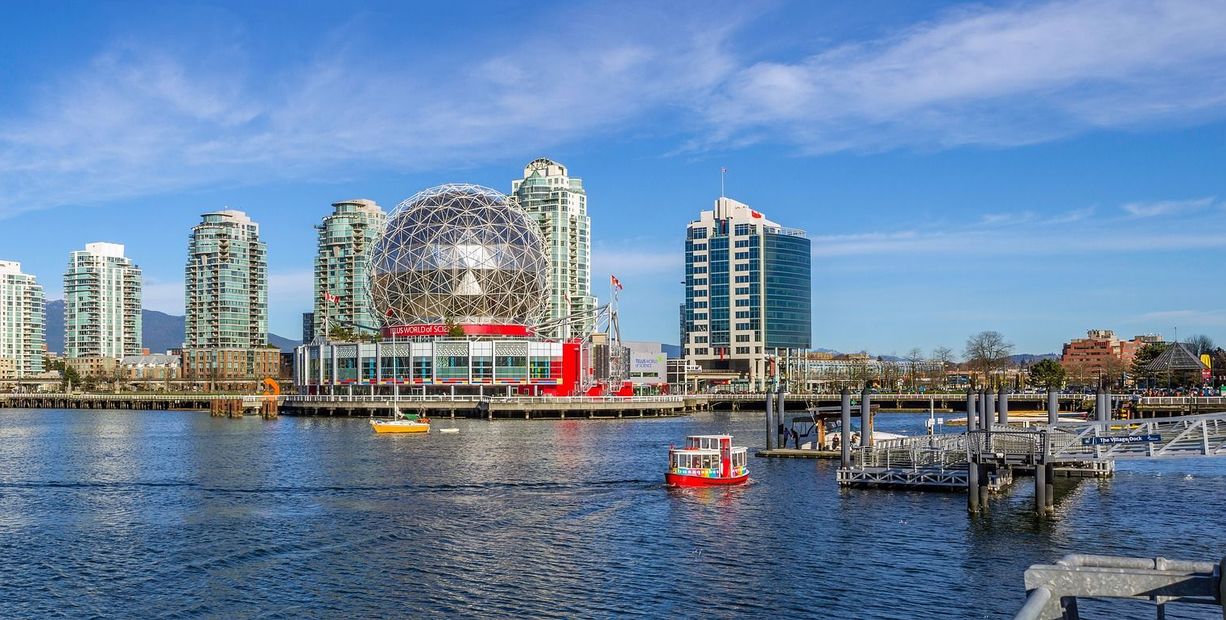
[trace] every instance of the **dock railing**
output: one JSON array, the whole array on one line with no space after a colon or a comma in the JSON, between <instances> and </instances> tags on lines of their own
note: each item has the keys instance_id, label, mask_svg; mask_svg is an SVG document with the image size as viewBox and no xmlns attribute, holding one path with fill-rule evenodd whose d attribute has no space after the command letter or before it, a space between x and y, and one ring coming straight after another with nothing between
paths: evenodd
<instances>
[{"instance_id":1,"label":"dock railing","mask_svg":"<svg viewBox=\"0 0 1226 620\"><path fill-rule=\"evenodd\" d=\"M1120 599L1155 603L1157 619L1165 618L1165 606L1173 603L1221 606L1226 619L1226 607L1222 604L1226 596L1226 557L1219 563L1170 560L1161 557L1141 558L1074 554L1066 556L1053 565L1033 565L1025 572L1024 581L1029 596L1013 620L1079 620L1078 599Z\"/></svg>"}]
</instances>

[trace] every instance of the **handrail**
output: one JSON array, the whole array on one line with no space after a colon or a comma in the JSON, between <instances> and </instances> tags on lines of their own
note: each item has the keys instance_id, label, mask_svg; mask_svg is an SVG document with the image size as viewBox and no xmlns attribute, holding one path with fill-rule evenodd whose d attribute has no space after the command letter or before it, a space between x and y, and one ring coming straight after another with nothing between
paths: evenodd
<instances>
[{"instance_id":1,"label":"handrail","mask_svg":"<svg viewBox=\"0 0 1226 620\"><path fill-rule=\"evenodd\" d=\"M1200 604L1223 606L1226 595L1226 557L1219 563L1170 560L1161 557L1141 558L1071 554L1052 565L1033 565L1025 571L1024 581L1028 594L1026 602L1014 616L1014 620L1079 620L1077 598L1107 598L1154 602L1158 607L1158 617L1165 617L1164 606L1171 603Z\"/></svg>"}]
</instances>

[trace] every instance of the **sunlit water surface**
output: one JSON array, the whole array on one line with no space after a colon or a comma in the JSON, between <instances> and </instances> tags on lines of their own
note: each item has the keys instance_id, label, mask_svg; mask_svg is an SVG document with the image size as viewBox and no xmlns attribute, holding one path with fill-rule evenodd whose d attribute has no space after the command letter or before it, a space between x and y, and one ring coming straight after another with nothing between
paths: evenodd
<instances>
[{"instance_id":1,"label":"sunlit water surface","mask_svg":"<svg viewBox=\"0 0 1226 620\"><path fill-rule=\"evenodd\" d=\"M461 615L490 617L733 616L761 615L868 618L1009 618L1024 601L1022 574L1027 566L1075 552L1219 560L1226 554L1226 459L1123 463L1113 480L1058 483L1056 518L1042 522L1032 517L1029 478L992 501L988 516L968 519L962 494L869 490L841 491L834 482L834 461L752 459L750 485L723 490L671 490L662 485L666 449L689 434L732 432L737 444L759 447L765 442L761 413L713 413L684 418L610 421L439 421L461 433L376 437L363 419L218 419L192 412L0 410L0 616L194 616L245 617ZM881 430L922 434L923 415L881 415ZM1169 617L1220 618L1220 610L1172 607ZM1086 605L1106 617L1150 609Z\"/></svg>"}]
</instances>

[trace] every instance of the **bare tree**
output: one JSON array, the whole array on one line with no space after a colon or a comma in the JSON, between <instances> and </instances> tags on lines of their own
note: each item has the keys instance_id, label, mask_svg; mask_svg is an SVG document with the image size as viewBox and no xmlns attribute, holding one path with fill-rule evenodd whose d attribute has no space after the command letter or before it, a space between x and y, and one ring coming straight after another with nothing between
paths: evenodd
<instances>
[{"instance_id":1,"label":"bare tree","mask_svg":"<svg viewBox=\"0 0 1226 620\"><path fill-rule=\"evenodd\" d=\"M910 349L905 358L908 364L910 385L912 390L915 390L918 383L918 375L919 367L924 360L923 351L917 347Z\"/></svg>"},{"instance_id":2,"label":"bare tree","mask_svg":"<svg viewBox=\"0 0 1226 620\"><path fill-rule=\"evenodd\" d=\"M999 332L993 331L983 331L968 338L965 348L964 356L969 366L982 372L986 386L991 386L991 375L993 371L1004 367L1013 350L1013 345L1007 342Z\"/></svg>"},{"instance_id":3,"label":"bare tree","mask_svg":"<svg viewBox=\"0 0 1226 620\"><path fill-rule=\"evenodd\" d=\"M934 349L929 359L934 365L938 367L936 371L938 373L936 378L941 386L946 385L946 372L955 362L953 350L948 347L941 346Z\"/></svg>"},{"instance_id":4,"label":"bare tree","mask_svg":"<svg viewBox=\"0 0 1226 620\"><path fill-rule=\"evenodd\" d=\"M1211 354L1215 347L1214 341L1209 337L1202 334L1189 336L1186 343L1198 357L1203 354Z\"/></svg>"}]
</instances>

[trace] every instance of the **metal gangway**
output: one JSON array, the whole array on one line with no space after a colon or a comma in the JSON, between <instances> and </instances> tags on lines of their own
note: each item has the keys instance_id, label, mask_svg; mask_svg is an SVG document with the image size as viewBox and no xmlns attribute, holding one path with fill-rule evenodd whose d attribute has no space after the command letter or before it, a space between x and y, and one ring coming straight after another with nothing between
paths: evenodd
<instances>
[{"instance_id":1,"label":"metal gangway","mask_svg":"<svg viewBox=\"0 0 1226 620\"><path fill-rule=\"evenodd\" d=\"M1011 481L1013 468L1033 469L1036 476L1036 504L1040 512L1052 509L1051 482L1057 466L1080 475L1110 475L1116 460L1226 456L1226 412L1219 413L1138 420L1093 421L1034 426L1023 428L995 423L986 428L961 433L911 437L882 441L852 450L850 462L839 468L837 476L841 486L882 486L959 489L980 486L979 497L969 505L973 512L986 500L986 491L1000 488Z\"/></svg>"},{"instance_id":2,"label":"metal gangway","mask_svg":"<svg viewBox=\"0 0 1226 620\"><path fill-rule=\"evenodd\" d=\"M1060 461L1092 461L1155 458L1175 458L1205 456L1226 456L1226 413L1207 414L1138 420L1118 420L1056 425L1047 428L1047 458Z\"/></svg>"}]
</instances>

